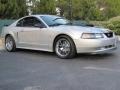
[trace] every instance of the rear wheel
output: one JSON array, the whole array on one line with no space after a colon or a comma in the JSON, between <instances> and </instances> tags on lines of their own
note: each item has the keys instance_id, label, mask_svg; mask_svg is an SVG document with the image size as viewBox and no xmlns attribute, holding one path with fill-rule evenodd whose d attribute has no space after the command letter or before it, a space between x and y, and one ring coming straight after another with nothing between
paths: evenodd
<instances>
[{"instance_id":1,"label":"rear wheel","mask_svg":"<svg viewBox=\"0 0 120 90\"><path fill-rule=\"evenodd\" d=\"M12 36L10 36L10 35L6 37L5 42L5 47L7 51L12 52L16 50L16 47L15 42Z\"/></svg>"},{"instance_id":2,"label":"rear wheel","mask_svg":"<svg viewBox=\"0 0 120 90\"><path fill-rule=\"evenodd\" d=\"M61 36L57 38L55 42L54 48L55 52L57 55L59 57L63 59L73 58L75 56L76 52L76 50L75 45L73 41L70 37L66 36Z\"/></svg>"}]
</instances>

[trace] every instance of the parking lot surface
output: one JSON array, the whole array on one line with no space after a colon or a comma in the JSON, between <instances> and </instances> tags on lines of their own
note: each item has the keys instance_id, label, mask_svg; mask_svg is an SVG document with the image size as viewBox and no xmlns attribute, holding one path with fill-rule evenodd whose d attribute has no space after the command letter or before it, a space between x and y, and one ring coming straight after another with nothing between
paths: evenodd
<instances>
[{"instance_id":1,"label":"parking lot surface","mask_svg":"<svg viewBox=\"0 0 120 90\"><path fill-rule=\"evenodd\" d=\"M114 52L109 54L95 55L90 55L82 54L76 55L78 56L73 59L60 59L53 53L43 52L39 51L25 50L20 49L15 52L10 53L4 50L0 50L0 90L120 90L120 45L118 45L118 49Z\"/></svg>"}]
</instances>

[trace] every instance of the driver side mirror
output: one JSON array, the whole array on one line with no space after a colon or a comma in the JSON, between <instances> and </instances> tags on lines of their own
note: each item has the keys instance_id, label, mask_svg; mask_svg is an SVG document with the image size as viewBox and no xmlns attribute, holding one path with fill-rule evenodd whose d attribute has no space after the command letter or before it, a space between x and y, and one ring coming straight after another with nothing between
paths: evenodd
<instances>
[{"instance_id":1,"label":"driver side mirror","mask_svg":"<svg viewBox=\"0 0 120 90\"><path fill-rule=\"evenodd\" d=\"M87 24L87 26L94 27L94 25L92 24Z\"/></svg>"}]
</instances>

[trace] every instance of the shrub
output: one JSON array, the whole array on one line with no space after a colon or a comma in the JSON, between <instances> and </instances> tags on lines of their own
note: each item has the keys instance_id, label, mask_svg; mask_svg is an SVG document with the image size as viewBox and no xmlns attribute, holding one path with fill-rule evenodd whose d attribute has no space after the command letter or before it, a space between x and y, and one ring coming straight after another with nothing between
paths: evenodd
<instances>
[{"instance_id":1,"label":"shrub","mask_svg":"<svg viewBox=\"0 0 120 90\"><path fill-rule=\"evenodd\" d=\"M108 21L91 21L90 23L94 24L95 26L99 26L103 27L108 28L114 32L116 33L114 34L120 35L120 16L116 17L115 17L111 19Z\"/></svg>"},{"instance_id":2,"label":"shrub","mask_svg":"<svg viewBox=\"0 0 120 90\"><path fill-rule=\"evenodd\" d=\"M120 35L120 20L116 20L118 21L111 21L106 24L106 28L108 28L113 31L118 35Z\"/></svg>"}]
</instances>

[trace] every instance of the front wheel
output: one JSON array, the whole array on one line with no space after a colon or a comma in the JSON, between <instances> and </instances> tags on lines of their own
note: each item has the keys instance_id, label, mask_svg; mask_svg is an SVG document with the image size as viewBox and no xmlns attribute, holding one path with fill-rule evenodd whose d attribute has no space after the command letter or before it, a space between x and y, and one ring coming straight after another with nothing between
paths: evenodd
<instances>
[{"instance_id":1,"label":"front wheel","mask_svg":"<svg viewBox=\"0 0 120 90\"><path fill-rule=\"evenodd\" d=\"M61 36L57 38L55 45L55 52L57 55L59 57L63 59L73 58L75 55L76 54L76 50L75 45L73 41L70 37L66 36Z\"/></svg>"},{"instance_id":2,"label":"front wheel","mask_svg":"<svg viewBox=\"0 0 120 90\"><path fill-rule=\"evenodd\" d=\"M16 47L15 42L12 36L10 36L10 35L6 37L5 42L5 47L7 51L11 52L16 50Z\"/></svg>"}]
</instances>

